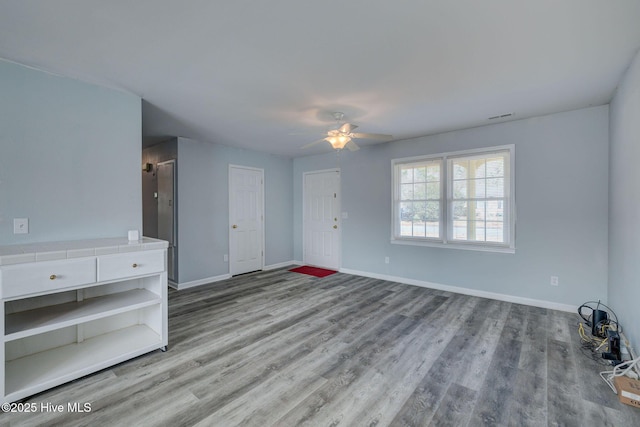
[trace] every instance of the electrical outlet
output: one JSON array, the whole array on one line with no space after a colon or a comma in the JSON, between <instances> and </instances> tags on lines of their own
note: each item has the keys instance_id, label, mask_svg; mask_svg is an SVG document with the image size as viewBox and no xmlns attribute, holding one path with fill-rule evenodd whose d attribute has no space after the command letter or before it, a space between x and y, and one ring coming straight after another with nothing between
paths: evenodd
<instances>
[{"instance_id":1,"label":"electrical outlet","mask_svg":"<svg viewBox=\"0 0 640 427\"><path fill-rule=\"evenodd\" d=\"M553 286L559 286L559 280L558 276L551 276L550 281L550 285Z\"/></svg>"},{"instance_id":2,"label":"electrical outlet","mask_svg":"<svg viewBox=\"0 0 640 427\"><path fill-rule=\"evenodd\" d=\"M390 262L390 260L388 256L386 258L385 256L384 262L385 260L385 264L389 264Z\"/></svg>"}]
</instances>

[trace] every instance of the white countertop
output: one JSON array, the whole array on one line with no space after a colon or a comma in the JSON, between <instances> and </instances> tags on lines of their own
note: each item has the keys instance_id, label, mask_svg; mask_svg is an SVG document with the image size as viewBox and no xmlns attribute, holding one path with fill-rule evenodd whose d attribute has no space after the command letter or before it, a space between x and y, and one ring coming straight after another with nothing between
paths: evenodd
<instances>
[{"instance_id":1,"label":"white countertop","mask_svg":"<svg viewBox=\"0 0 640 427\"><path fill-rule=\"evenodd\" d=\"M163 249L168 247L168 242L162 240L146 237L136 241L130 241L125 237L109 238L83 240L35 243L0 246L0 266L5 265L83 257L113 254L118 253Z\"/></svg>"}]
</instances>

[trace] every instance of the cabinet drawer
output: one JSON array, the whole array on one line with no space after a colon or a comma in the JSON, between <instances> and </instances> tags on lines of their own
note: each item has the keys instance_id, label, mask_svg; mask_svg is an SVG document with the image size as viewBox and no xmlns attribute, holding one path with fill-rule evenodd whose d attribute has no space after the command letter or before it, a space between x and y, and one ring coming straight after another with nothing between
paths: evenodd
<instances>
[{"instance_id":1,"label":"cabinet drawer","mask_svg":"<svg viewBox=\"0 0 640 427\"><path fill-rule=\"evenodd\" d=\"M95 283L96 279L96 261L94 257L71 260L50 261L6 266L0 267L1 294L3 298L9 298L43 292L54 292L58 290L85 284Z\"/></svg>"},{"instance_id":2,"label":"cabinet drawer","mask_svg":"<svg viewBox=\"0 0 640 427\"><path fill-rule=\"evenodd\" d=\"M138 276L165 271L165 252L161 250L157 251L143 251L112 255L102 256L98 257L98 280L99 282Z\"/></svg>"}]
</instances>

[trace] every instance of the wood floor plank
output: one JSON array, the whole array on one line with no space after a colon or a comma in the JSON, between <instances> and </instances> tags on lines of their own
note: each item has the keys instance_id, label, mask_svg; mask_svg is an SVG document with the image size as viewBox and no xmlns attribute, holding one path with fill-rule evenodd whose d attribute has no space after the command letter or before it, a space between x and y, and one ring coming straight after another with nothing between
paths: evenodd
<instances>
[{"instance_id":1,"label":"wood floor plank","mask_svg":"<svg viewBox=\"0 0 640 427\"><path fill-rule=\"evenodd\" d=\"M547 425L547 402L545 397L547 384L546 381L546 376L538 376L533 371L518 369L512 390L512 394L508 400L506 407L505 425L509 425L525 427L541 427Z\"/></svg>"},{"instance_id":2,"label":"wood floor plank","mask_svg":"<svg viewBox=\"0 0 640 427\"><path fill-rule=\"evenodd\" d=\"M490 365L497 347L502 335L502 328L510 310L503 310L499 312L499 317L487 318L485 326L480 329L474 343L461 355L465 369L455 373L455 382L472 390L479 391L482 387Z\"/></svg>"},{"instance_id":3,"label":"wood floor plank","mask_svg":"<svg viewBox=\"0 0 640 427\"><path fill-rule=\"evenodd\" d=\"M348 423L367 425L388 425L395 424L396 408L403 407L419 387L421 381L432 368L446 348L451 345L451 338L460 326L454 322L439 322L451 315L460 316L463 312L466 317L474 312L477 300L461 297L445 298L444 303L434 310L428 310L428 314L416 329L399 341L387 354L387 358L372 367L371 382L376 385L377 393L370 392L364 396L360 389L370 390L371 386L363 384L351 392L357 404L351 405L360 408L355 411L350 411L345 414L344 421Z\"/></svg>"},{"instance_id":4,"label":"wood floor plank","mask_svg":"<svg viewBox=\"0 0 640 427\"><path fill-rule=\"evenodd\" d=\"M508 329L504 329L498 342L481 389L480 390L474 408L469 425L505 425L509 400L513 395L522 343L513 338L513 332ZM511 314L519 317L519 311L516 307Z\"/></svg>"},{"instance_id":5,"label":"wood floor plank","mask_svg":"<svg viewBox=\"0 0 640 427\"><path fill-rule=\"evenodd\" d=\"M269 363L268 368L258 372L247 372L236 369L230 370L227 365L227 374L233 377L225 378L220 383L214 378L214 384L209 381L202 381L200 385L196 384L189 388L202 400L212 399L216 399L216 405L222 403L224 406L243 393L247 390L258 386L269 378L276 370L280 371L285 366L281 361L277 363L272 361ZM191 410L188 414L176 415L176 418L181 417L186 417L190 421L198 420L203 414ZM310 345L303 345L298 355L303 357L314 348ZM295 358L291 357L290 351L287 355L286 365L295 362ZM335 328L334 334L343 330ZM267 360L262 354L259 360ZM215 409L210 405L208 405L209 410ZM212 389L215 389L215 394L210 393ZM226 397L220 400L220 396ZM326 338L327 330L324 334ZM376 300L374 297L371 302Z\"/></svg>"},{"instance_id":6,"label":"wood floor plank","mask_svg":"<svg viewBox=\"0 0 640 427\"><path fill-rule=\"evenodd\" d=\"M333 423L335 417L341 415L332 410L338 401L342 406L345 397L351 389L351 385L357 383L359 378L365 375L372 363L372 359L379 356L389 344L391 337L397 334L403 335L417 327L416 321L402 316L396 315L388 318L359 342L353 344L339 355L320 367L317 371L320 375L328 380L326 384L290 411L277 422L283 425L295 425L302 424L313 418L318 418L320 423ZM372 340L369 338L378 336L378 340ZM357 356L352 352L357 349Z\"/></svg>"},{"instance_id":7,"label":"wood floor plank","mask_svg":"<svg viewBox=\"0 0 640 427\"><path fill-rule=\"evenodd\" d=\"M468 423L471 413L469 410L470 406L476 399L477 392L454 383L449 386L443 399L439 405L430 423L435 426L462 426Z\"/></svg>"},{"instance_id":8,"label":"wood floor plank","mask_svg":"<svg viewBox=\"0 0 640 427\"><path fill-rule=\"evenodd\" d=\"M572 426L579 426L588 425L589 420L584 419L584 407L583 400L580 395L575 366L576 360L572 355L570 343L549 338L547 347L548 351L547 400L549 425Z\"/></svg>"},{"instance_id":9,"label":"wood floor plank","mask_svg":"<svg viewBox=\"0 0 640 427\"><path fill-rule=\"evenodd\" d=\"M0 426L54 425L149 426L280 426L300 425L387 426L490 425L513 426L572 425L640 426L640 410L622 404L598 376L599 365L583 356L576 332L578 315L339 273L321 279L296 273L284 268L239 276L209 285L169 293L169 351L156 351L27 399L34 403L90 402L93 410L89 414L70 413L0 414Z\"/></svg>"},{"instance_id":10,"label":"wood floor plank","mask_svg":"<svg viewBox=\"0 0 640 427\"><path fill-rule=\"evenodd\" d=\"M548 336L556 341L567 342L567 343L571 342L572 338L577 332L577 328L579 317L575 314L571 314L554 310L549 310L549 319L548 321L550 332Z\"/></svg>"},{"instance_id":11,"label":"wood floor plank","mask_svg":"<svg viewBox=\"0 0 640 427\"><path fill-rule=\"evenodd\" d=\"M458 328L454 331L446 331L445 337L454 333L453 337L434 360L429 363L430 368L417 385L414 391L394 418L392 424L419 425L426 425L434 414L439 404L445 396L448 389L454 378L455 374L465 369L463 356L474 344L479 331L492 323L493 319L483 316L492 303L490 300L478 301L471 299L468 301L474 305L468 305L466 310L459 310L457 314L463 316L463 322L451 323Z\"/></svg>"},{"instance_id":12,"label":"wood floor plank","mask_svg":"<svg viewBox=\"0 0 640 427\"><path fill-rule=\"evenodd\" d=\"M450 326L440 328L437 322L447 311L443 303L436 308L434 300L429 300L428 320L410 323L410 327L404 329L393 337L395 345L390 346L383 342L378 344L379 351L374 350L373 355L363 359L350 360L343 365L341 373L354 372L360 368L364 368L360 375L354 378L352 383L339 398L328 402L321 407L322 415L313 419L327 425L336 422L345 425L387 425L393 417L394 411L380 411L384 408L402 404L416 386L417 382L431 365L427 360L446 346L447 341L438 337L447 338L453 331ZM345 411L344 408L361 408L357 411L351 410ZM406 370L413 365L415 370ZM429 350L433 351L431 356Z\"/></svg>"},{"instance_id":13,"label":"wood floor plank","mask_svg":"<svg viewBox=\"0 0 640 427\"><path fill-rule=\"evenodd\" d=\"M549 321L546 310L529 307L527 313L523 326L522 349L518 366L520 369L531 373L542 378L546 377L547 367L547 332L549 329Z\"/></svg>"},{"instance_id":14,"label":"wood floor plank","mask_svg":"<svg viewBox=\"0 0 640 427\"><path fill-rule=\"evenodd\" d=\"M278 407L285 412L293 408L328 381L323 378L315 375L289 371L273 378L254 388L247 393L205 418L196 425L201 427L234 425L259 427L273 425L279 417L279 413L270 409L274 407Z\"/></svg>"}]
</instances>

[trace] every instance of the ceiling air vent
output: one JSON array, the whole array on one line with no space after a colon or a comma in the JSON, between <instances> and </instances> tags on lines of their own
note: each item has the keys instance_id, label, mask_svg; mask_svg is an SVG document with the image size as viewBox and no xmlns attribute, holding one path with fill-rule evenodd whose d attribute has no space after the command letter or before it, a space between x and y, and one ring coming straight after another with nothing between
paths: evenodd
<instances>
[{"instance_id":1,"label":"ceiling air vent","mask_svg":"<svg viewBox=\"0 0 640 427\"><path fill-rule=\"evenodd\" d=\"M512 111L511 113L507 113L490 117L487 119L490 120L501 119L513 116L514 114Z\"/></svg>"}]
</instances>

